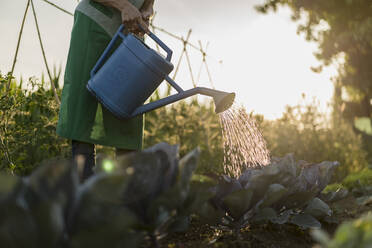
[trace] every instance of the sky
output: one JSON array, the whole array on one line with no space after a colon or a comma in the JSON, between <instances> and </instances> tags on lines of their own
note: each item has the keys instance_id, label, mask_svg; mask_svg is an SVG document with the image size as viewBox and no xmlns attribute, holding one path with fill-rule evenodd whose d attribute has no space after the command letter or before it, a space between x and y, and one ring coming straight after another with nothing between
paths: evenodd
<instances>
[{"instance_id":1,"label":"sky","mask_svg":"<svg viewBox=\"0 0 372 248\"><path fill-rule=\"evenodd\" d=\"M310 67L320 65L313 54L318 49L316 44L305 41L304 37L296 34L297 25L290 20L290 9L281 7L278 12L265 15L256 12L254 6L264 1L262 0L155 0L155 9L157 13L154 21L155 25L179 36L185 36L190 28L192 29L191 42L197 45L200 40L204 46L209 42L207 62L216 89L237 93L237 102L243 104L249 112L253 111L271 119L280 117L286 105L294 105L300 102L304 92L309 100L315 97L324 111L333 94L333 85L330 78L336 75L336 69L331 67L318 74L311 71ZM34 0L47 57L49 64L64 67L67 57L73 18L40 0ZM0 71L4 73L10 71L15 49L20 25L27 0L0 0L0 7L2 13L0 20L0 28L2 35L0 42ZM45 70L31 10L29 11L22 40L15 72L16 77L27 78L33 76L39 78ZM174 50L173 63L176 64L182 50L182 43L165 34L158 32L159 37ZM185 90L192 87L189 70L184 59L176 80ZM201 62L201 53L191 48L189 50L193 73L197 77ZM61 1L51 0L72 13L77 4L77 0L67 0ZM203 69L197 85L211 87L205 68Z\"/></svg>"}]
</instances>

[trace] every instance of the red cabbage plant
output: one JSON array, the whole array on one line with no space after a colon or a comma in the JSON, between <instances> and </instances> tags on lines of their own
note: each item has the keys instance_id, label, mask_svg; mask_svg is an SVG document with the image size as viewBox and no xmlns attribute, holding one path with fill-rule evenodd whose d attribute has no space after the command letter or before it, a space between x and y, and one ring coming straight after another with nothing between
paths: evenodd
<instances>
[{"instance_id":1,"label":"red cabbage plant","mask_svg":"<svg viewBox=\"0 0 372 248\"><path fill-rule=\"evenodd\" d=\"M234 230L238 235L240 230L250 224L269 222L277 224L291 223L299 226L303 228L317 228L321 227L320 220L327 218L332 215L332 210L324 201L319 198L322 191L330 181L334 170L338 166L338 162L324 162L316 164L311 164L304 161L295 161L294 157L290 154L282 158L274 158L270 165L246 169L238 179L223 175L218 181L218 185L209 189L214 195L211 199L201 207L198 213L205 221L220 228Z\"/></svg>"}]
</instances>

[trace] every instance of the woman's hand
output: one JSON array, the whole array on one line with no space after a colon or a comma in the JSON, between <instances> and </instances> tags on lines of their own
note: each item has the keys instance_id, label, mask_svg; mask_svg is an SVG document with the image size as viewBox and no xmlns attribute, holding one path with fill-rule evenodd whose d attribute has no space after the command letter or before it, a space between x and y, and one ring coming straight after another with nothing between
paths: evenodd
<instances>
[{"instance_id":1,"label":"woman's hand","mask_svg":"<svg viewBox=\"0 0 372 248\"><path fill-rule=\"evenodd\" d=\"M151 16L154 14L153 6L154 4L154 0L145 0L142 7L141 7L140 11L142 18L143 22L140 23L140 24L142 28L142 32L143 30L147 33L150 33L149 26Z\"/></svg>"},{"instance_id":2,"label":"woman's hand","mask_svg":"<svg viewBox=\"0 0 372 248\"><path fill-rule=\"evenodd\" d=\"M142 13L133 5L125 0L126 3L121 7L120 12L121 10L122 21L125 26L128 30L129 32L138 33L136 34L143 32L139 26L140 25L142 26L141 27L147 31L148 31L148 24L144 21Z\"/></svg>"},{"instance_id":3,"label":"woman's hand","mask_svg":"<svg viewBox=\"0 0 372 248\"><path fill-rule=\"evenodd\" d=\"M113 7L117 9L121 12L122 21L125 26L128 30L130 32L141 35L143 32L142 28L148 33L148 23L149 17L153 14L152 7L155 0L146 0L140 11L133 5L127 0L93 0L107 6ZM142 29L138 26L141 25Z\"/></svg>"}]
</instances>

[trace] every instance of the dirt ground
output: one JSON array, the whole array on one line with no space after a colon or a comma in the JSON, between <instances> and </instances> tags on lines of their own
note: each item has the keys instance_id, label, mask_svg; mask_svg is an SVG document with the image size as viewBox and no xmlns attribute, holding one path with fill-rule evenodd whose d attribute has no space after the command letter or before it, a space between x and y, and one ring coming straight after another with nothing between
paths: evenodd
<instances>
[{"instance_id":1,"label":"dirt ground","mask_svg":"<svg viewBox=\"0 0 372 248\"><path fill-rule=\"evenodd\" d=\"M306 248L314 247L316 244L307 230L303 230L292 224L279 225L269 224L250 226L241 232L241 237L240 242L234 234L227 232L218 231L206 225L200 224L197 220L193 220L188 232L180 234L172 234L160 241L162 248L195 248L199 247L214 248L289 248L297 247ZM330 224L322 223L322 228L332 235L336 229L339 223L356 218L364 213L372 210L372 205L363 206L359 206L352 195L342 200L331 204L331 206L334 212L333 217L337 223Z\"/></svg>"}]
</instances>

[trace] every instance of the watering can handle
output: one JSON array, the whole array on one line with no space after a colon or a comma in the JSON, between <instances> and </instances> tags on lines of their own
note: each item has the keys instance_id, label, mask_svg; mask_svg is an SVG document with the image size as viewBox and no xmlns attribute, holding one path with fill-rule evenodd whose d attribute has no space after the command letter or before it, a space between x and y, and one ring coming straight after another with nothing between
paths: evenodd
<instances>
[{"instance_id":1,"label":"watering can handle","mask_svg":"<svg viewBox=\"0 0 372 248\"><path fill-rule=\"evenodd\" d=\"M116 33L110 42L97 62L93 69L92 68L90 75L92 79L95 74L96 74L103 64L103 63L106 59L106 58L109 53L109 52L113 47L116 41L122 33L124 29L124 25L121 25Z\"/></svg>"},{"instance_id":2,"label":"watering can handle","mask_svg":"<svg viewBox=\"0 0 372 248\"><path fill-rule=\"evenodd\" d=\"M123 33L124 27L123 23L119 28L118 30L101 56L92 70L90 74L91 78L94 76L102 65L110 51L113 47L117 39L120 37L125 40L125 36ZM166 61L170 62L172 57L173 51L166 45L154 34L150 31L146 32L144 28L140 25L138 26L151 38L167 53Z\"/></svg>"},{"instance_id":3,"label":"watering can handle","mask_svg":"<svg viewBox=\"0 0 372 248\"><path fill-rule=\"evenodd\" d=\"M146 29L140 24L139 23L139 28L143 31L152 39L167 53L166 61L170 62L172 57L173 51L164 43L153 33L150 31L148 30L147 32Z\"/></svg>"}]
</instances>

